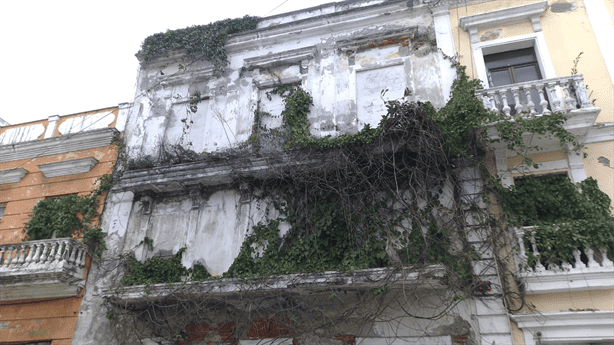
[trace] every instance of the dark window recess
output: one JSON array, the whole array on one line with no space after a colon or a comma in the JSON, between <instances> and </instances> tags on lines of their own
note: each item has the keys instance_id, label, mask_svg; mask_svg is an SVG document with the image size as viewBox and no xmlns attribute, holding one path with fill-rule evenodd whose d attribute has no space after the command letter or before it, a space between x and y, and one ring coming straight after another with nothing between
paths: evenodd
<instances>
[{"instance_id":1,"label":"dark window recess","mask_svg":"<svg viewBox=\"0 0 614 345\"><path fill-rule=\"evenodd\" d=\"M0 219L2 219L6 208L6 205L4 204L0 204Z\"/></svg>"},{"instance_id":2,"label":"dark window recess","mask_svg":"<svg viewBox=\"0 0 614 345\"><path fill-rule=\"evenodd\" d=\"M490 87L494 87L520 83L543 79L542 78L534 48L525 48L517 50L487 55L484 56ZM535 106L535 110L539 115L543 112L540 102L539 94L536 89L531 89L531 98ZM514 95L510 92L506 93L508 104L511 109L511 114L515 114L515 100ZM520 99L522 104L527 104L527 98L525 92L520 90ZM499 107L502 108L503 104L501 98L498 99ZM547 96L545 92L543 96Z\"/></svg>"}]
</instances>

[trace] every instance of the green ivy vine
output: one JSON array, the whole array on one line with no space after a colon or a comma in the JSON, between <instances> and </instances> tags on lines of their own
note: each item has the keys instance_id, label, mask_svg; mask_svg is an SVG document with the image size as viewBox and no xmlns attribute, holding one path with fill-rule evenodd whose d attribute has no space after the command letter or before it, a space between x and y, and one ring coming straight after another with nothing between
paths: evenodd
<instances>
[{"instance_id":1,"label":"green ivy vine","mask_svg":"<svg viewBox=\"0 0 614 345\"><path fill-rule=\"evenodd\" d=\"M130 256L128 261L125 265L128 273L120 282L125 286L142 285L146 285L162 283L177 283L182 282L182 277L190 276L192 281L200 281L213 278L202 264L197 264L192 268L187 268L183 266L181 262L182 256L187 248L183 247L175 255L169 258L153 257L142 263L133 256ZM147 245L151 246L152 242Z\"/></svg>"},{"instance_id":2,"label":"green ivy vine","mask_svg":"<svg viewBox=\"0 0 614 345\"><path fill-rule=\"evenodd\" d=\"M509 218L509 224L516 226L537 226L535 233L536 244L541 255L543 264L553 263L560 264L562 260L571 263L575 262L572 252L576 249L583 251L590 245L607 249L611 256L614 239L614 225L609 207L611 201L607 194L600 190L596 180L589 178L574 185L566 175L552 175L551 176L535 177L530 176L516 181L509 189L497 184L497 189L504 207L504 212ZM525 234L526 248L530 248L530 234ZM529 265L534 266L536 259L530 252L530 260Z\"/></svg>"},{"instance_id":3,"label":"green ivy vine","mask_svg":"<svg viewBox=\"0 0 614 345\"><path fill-rule=\"evenodd\" d=\"M191 60L198 60L203 59L211 62L217 71L221 71L228 63L228 58L225 49L225 45L228 38L232 35L255 29L260 18L246 15L242 18L230 19L226 19L210 23L206 25L198 25L176 30L168 30L163 33L158 33L150 36L145 39L142 44L139 52L145 61L149 61L151 59L174 50L182 49L185 53L186 57Z\"/></svg>"}]
</instances>

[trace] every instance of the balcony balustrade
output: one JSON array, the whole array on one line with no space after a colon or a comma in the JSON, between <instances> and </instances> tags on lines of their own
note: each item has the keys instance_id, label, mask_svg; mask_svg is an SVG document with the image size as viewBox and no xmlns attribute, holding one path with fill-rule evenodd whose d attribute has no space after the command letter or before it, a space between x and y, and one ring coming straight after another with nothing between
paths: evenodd
<instances>
[{"instance_id":1,"label":"balcony balustrade","mask_svg":"<svg viewBox=\"0 0 614 345\"><path fill-rule=\"evenodd\" d=\"M513 234L517 241L518 249L516 259L520 273L527 284L527 294L535 293L612 288L614 287L614 263L608 258L606 249L590 245L582 250L576 249L572 252L574 259L573 264L560 260L560 264L545 260L539 252L535 234L538 230L534 225L520 228L513 228ZM529 254L536 258L534 266L529 266ZM524 243L528 235L530 245L527 249Z\"/></svg>"},{"instance_id":2,"label":"balcony balustrade","mask_svg":"<svg viewBox=\"0 0 614 345\"><path fill-rule=\"evenodd\" d=\"M476 95L481 98L485 107L495 112L509 116L522 113L533 115L545 115L555 112L565 112L579 109L594 108L594 106L590 101L582 74L575 74L577 75L538 80L484 89L476 91Z\"/></svg>"},{"instance_id":3,"label":"balcony balustrade","mask_svg":"<svg viewBox=\"0 0 614 345\"><path fill-rule=\"evenodd\" d=\"M69 238L30 241L21 243L7 244L0 245L0 283L2 287L0 294L0 300L9 300L35 298L75 296L80 290L85 282L85 266L88 253L88 248L85 244Z\"/></svg>"}]
</instances>

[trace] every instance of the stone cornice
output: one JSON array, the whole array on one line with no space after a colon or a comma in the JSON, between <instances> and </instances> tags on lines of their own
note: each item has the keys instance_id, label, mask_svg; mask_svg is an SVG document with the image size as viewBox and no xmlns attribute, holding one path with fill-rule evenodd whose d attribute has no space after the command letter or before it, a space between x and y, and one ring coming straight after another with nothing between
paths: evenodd
<instances>
[{"instance_id":1,"label":"stone cornice","mask_svg":"<svg viewBox=\"0 0 614 345\"><path fill-rule=\"evenodd\" d=\"M118 185L113 188L117 190L131 191L138 193L146 191L161 192L170 192L183 190L189 186L198 185L209 187L231 183L239 176L247 176L259 179L264 179L275 176L277 169L284 169L290 167L318 168L334 166L336 152L325 152L312 153L308 157L290 152L278 152L276 153L257 157L246 154L245 156L217 161L207 161L187 163L170 166L157 167L149 169L126 171L123 175Z\"/></svg>"},{"instance_id":2,"label":"stone cornice","mask_svg":"<svg viewBox=\"0 0 614 345\"><path fill-rule=\"evenodd\" d=\"M298 49L286 51L279 53L247 58L244 61L244 66L249 69L256 68L266 68L283 65L288 65L296 63L300 63L304 60L312 59L316 53L316 47L307 47Z\"/></svg>"},{"instance_id":3,"label":"stone cornice","mask_svg":"<svg viewBox=\"0 0 614 345\"><path fill-rule=\"evenodd\" d=\"M606 340L614 338L614 329L612 326L612 320L614 320L614 311L604 310L599 311L585 311L545 312L537 314L530 313L522 314L514 314L510 315L511 320L517 323L518 327L523 331L525 344L534 343L538 338L537 334L540 332L539 338L542 342L550 344L558 344L571 342L578 343Z\"/></svg>"},{"instance_id":4,"label":"stone cornice","mask_svg":"<svg viewBox=\"0 0 614 345\"><path fill-rule=\"evenodd\" d=\"M350 273L340 272L319 272L306 274L302 273L271 276L264 278L231 278L206 280L202 282L193 282L169 284L153 284L146 286L133 286L114 289L103 290L102 294L112 302L140 303L164 299L171 293L176 293L180 288L182 293L195 296L204 295L230 296L243 293L253 293L257 294L269 292L299 293L306 290L312 291L325 291L333 285L337 288L349 287L369 289L381 285L384 280L391 286L403 284L421 288L434 289L445 288L445 282L446 269L441 265L430 265L421 270L417 270L413 267L394 272L397 268L391 267L358 270Z\"/></svg>"},{"instance_id":5,"label":"stone cornice","mask_svg":"<svg viewBox=\"0 0 614 345\"><path fill-rule=\"evenodd\" d=\"M68 160L38 165L44 176L48 178L83 173L89 172L99 161L92 157L87 157L85 158L72 160Z\"/></svg>"},{"instance_id":6,"label":"stone cornice","mask_svg":"<svg viewBox=\"0 0 614 345\"><path fill-rule=\"evenodd\" d=\"M0 171L0 184L4 184L15 183L19 182L27 173L28 172L26 169L19 167L20 168L15 168L11 169L3 170Z\"/></svg>"},{"instance_id":7,"label":"stone cornice","mask_svg":"<svg viewBox=\"0 0 614 345\"><path fill-rule=\"evenodd\" d=\"M530 21L535 32L541 31L540 17L546 9L547 1L543 1L537 3L503 9L469 16L461 17L458 23L462 29L469 32L472 37L472 42L476 43L475 39L478 31L494 27L516 24L525 21Z\"/></svg>"},{"instance_id":8,"label":"stone cornice","mask_svg":"<svg viewBox=\"0 0 614 345\"><path fill-rule=\"evenodd\" d=\"M537 273L524 273L523 278L526 285L526 295L571 291L606 289L614 289L614 267L598 267L596 268L585 268L583 272L569 271L571 272L551 272L549 271Z\"/></svg>"},{"instance_id":9,"label":"stone cornice","mask_svg":"<svg viewBox=\"0 0 614 345\"><path fill-rule=\"evenodd\" d=\"M16 144L6 145L0 146L0 161L5 162L33 158L41 156L47 156L64 153L88 149L107 146L111 144L113 137L119 133L115 128L103 128L95 130L76 133L46 139L29 141Z\"/></svg>"}]
</instances>

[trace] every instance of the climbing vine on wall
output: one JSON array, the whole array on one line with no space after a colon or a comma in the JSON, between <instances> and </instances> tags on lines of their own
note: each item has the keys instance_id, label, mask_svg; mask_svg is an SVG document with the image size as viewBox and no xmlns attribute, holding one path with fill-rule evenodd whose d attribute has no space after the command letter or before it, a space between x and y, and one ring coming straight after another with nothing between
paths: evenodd
<instances>
[{"instance_id":1,"label":"climbing vine on wall","mask_svg":"<svg viewBox=\"0 0 614 345\"><path fill-rule=\"evenodd\" d=\"M217 71L221 71L229 63L225 49L226 40L232 35L255 29L260 18L246 15L242 18L221 20L205 25L198 25L176 30L168 30L163 33L158 33L148 37L143 41L139 54L142 54L144 60L147 61L151 59L174 50L183 50L187 58L192 61L204 59L211 62Z\"/></svg>"}]
</instances>

